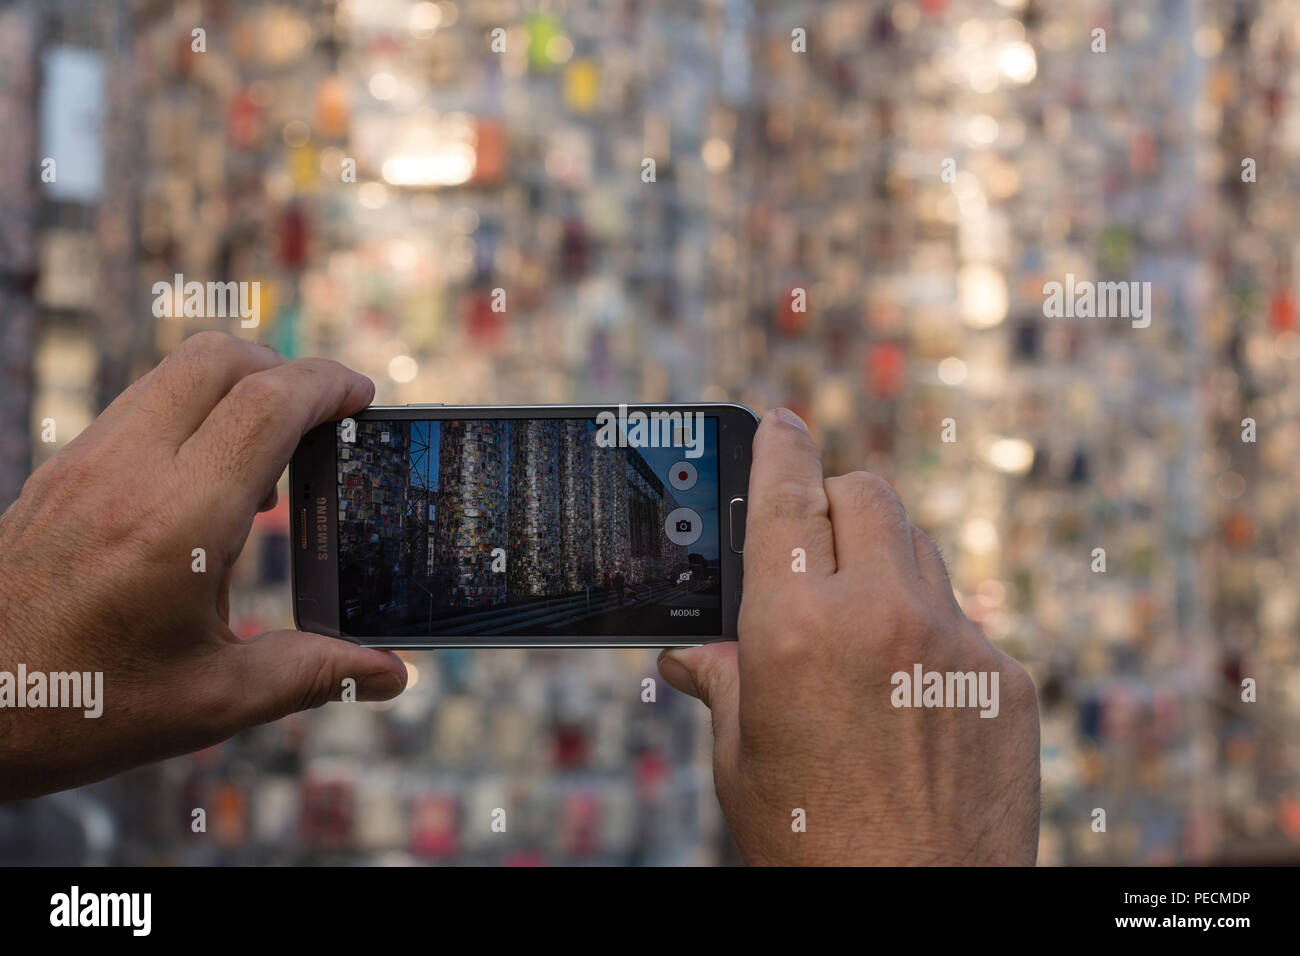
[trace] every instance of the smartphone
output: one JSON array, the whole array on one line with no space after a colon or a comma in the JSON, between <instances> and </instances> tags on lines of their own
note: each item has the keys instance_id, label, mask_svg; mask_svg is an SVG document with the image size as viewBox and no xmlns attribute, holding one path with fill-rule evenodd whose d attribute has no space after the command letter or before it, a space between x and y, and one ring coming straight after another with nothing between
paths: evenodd
<instances>
[{"instance_id":1,"label":"smartphone","mask_svg":"<svg viewBox=\"0 0 1300 956\"><path fill-rule=\"evenodd\" d=\"M741 594L746 499L756 416L736 403L651 405L375 406L340 422L322 424L303 437L290 463L292 581L295 622L299 628L384 648L492 647L647 647L686 646L736 638Z\"/></svg>"}]
</instances>

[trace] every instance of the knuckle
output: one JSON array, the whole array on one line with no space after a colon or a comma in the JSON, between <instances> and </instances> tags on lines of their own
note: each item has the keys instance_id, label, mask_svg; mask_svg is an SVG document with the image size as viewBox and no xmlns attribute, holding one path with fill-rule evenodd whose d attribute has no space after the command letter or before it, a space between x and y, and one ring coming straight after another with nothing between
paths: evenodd
<instances>
[{"instance_id":1,"label":"knuckle","mask_svg":"<svg viewBox=\"0 0 1300 956\"><path fill-rule=\"evenodd\" d=\"M319 708L334 697L334 678L333 671L328 661L322 658L302 657L297 663L295 669L298 679L296 683L298 694L293 706L295 712Z\"/></svg>"},{"instance_id":2,"label":"knuckle","mask_svg":"<svg viewBox=\"0 0 1300 956\"><path fill-rule=\"evenodd\" d=\"M231 391L229 396L232 405L240 416L246 416L256 421L274 417L277 410L288 397L288 388L279 377L266 375L260 373L245 377L238 382Z\"/></svg>"},{"instance_id":3,"label":"knuckle","mask_svg":"<svg viewBox=\"0 0 1300 956\"><path fill-rule=\"evenodd\" d=\"M1009 706L1037 709L1037 690L1033 680L1026 668L1013 658L998 651L997 667L1000 673L1003 699Z\"/></svg>"},{"instance_id":4,"label":"knuckle","mask_svg":"<svg viewBox=\"0 0 1300 956\"><path fill-rule=\"evenodd\" d=\"M240 348L239 340L226 333L214 330L205 330L196 333L185 339L175 351L176 356L206 364L223 360L237 353Z\"/></svg>"},{"instance_id":5,"label":"knuckle","mask_svg":"<svg viewBox=\"0 0 1300 956\"><path fill-rule=\"evenodd\" d=\"M307 357L293 361L291 365L299 373L308 378L314 379L320 377L331 379L344 380L352 375L348 368L341 363L334 360L317 357Z\"/></svg>"},{"instance_id":6,"label":"knuckle","mask_svg":"<svg viewBox=\"0 0 1300 956\"><path fill-rule=\"evenodd\" d=\"M306 386L315 391L343 394L356 377L356 373L343 364L334 360L312 357L298 360L293 363Z\"/></svg>"},{"instance_id":7,"label":"knuckle","mask_svg":"<svg viewBox=\"0 0 1300 956\"><path fill-rule=\"evenodd\" d=\"M196 709L196 727L203 736L212 740L224 739L252 724L259 724L281 717L273 705L265 701L255 701L251 708L246 689L254 685L257 675L252 672L254 664L245 647L230 648L235 653L210 655L198 665L203 678L199 683L202 689L196 701L201 704Z\"/></svg>"},{"instance_id":8,"label":"knuckle","mask_svg":"<svg viewBox=\"0 0 1300 956\"><path fill-rule=\"evenodd\" d=\"M763 641L760 658L766 667L778 671L806 667L808 663L808 650L814 643L807 632L793 626L780 627L775 633L766 636Z\"/></svg>"},{"instance_id":9,"label":"knuckle","mask_svg":"<svg viewBox=\"0 0 1300 956\"><path fill-rule=\"evenodd\" d=\"M889 482L877 475L863 471L855 471L833 479L847 491L847 498L854 508L860 512L905 514L902 502L896 491Z\"/></svg>"},{"instance_id":10,"label":"knuckle","mask_svg":"<svg viewBox=\"0 0 1300 956\"><path fill-rule=\"evenodd\" d=\"M48 459L30 474L24 482L20 492L20 498L34 499L43 493L45 487L60 467L61 463L60 454L56 454Z\"/></svg>"},{"instance_id":11,"label":"knuckle","mask_svg":"<svg viewBox=\"0 0 1300 956\"><path fill-rule=\"evenodd\" d=\"M149 508L145 507L133 496L116 495L105 497L91 513L90 521L93 528L98 530L105 540L123 541L145 537L147 533L155 531L160 527Z\"/></svg>"},{"instance_id":12,"label":"knuckle","mask_svg":"<svg viewBox=\"0 0 1300 956\"><path fill-rule=\"evenodd\" d=\"M816 634L822 628L825 618L825 612L812 598L802 598L784 604L779 618L782 629L801 639L806 639Z\"/></svg>"},{"instance_id":13,"label":"knuckle","mask_svg":"<svg viewBox=\"0 0 1300 956\"><path fill-rule=\"evenodd\" d=\"M827 510L825 490L820 483L814 484L790 478L782 480L766 488L755 505L757 509L776 518L797 520L825 515Z\"/></svg>"},{"instance_id":14,"label":"knuckle","mask_svg":"<svg viewBox=\"0 0 1300 956\"><path fill-rule=\"evenodd\" d=\"M931 644L939 630L934 610L930 602L910 589L902 589L888 605L887 617L890 623L890 640L914 650L925 648Z\"/></svg>"},{"instance_id":15,"label":"knuckle","mask_svg":"<svg viewBox=\"0 0 1300 956\"><path fill-rule=\"evenodd\" d=\"M796 597L792 599L787 595L782 598L742 602L739 624L742 640L748 636L757 655L768 665L798 664L807 662L807 650L818 645L818 636L825 627L826 619L825 611L813 597Z\"/></svg>"},{"instance_id":16,"label":"knuckle","mask_svg":"<svg viewBox=\"0 0 1300 956\"><path fill-rule=\"evenodd\" d=\"M293 361L292 366L295 372L307 377L314 378L325 372L330 371L330 366L338 364L331 361L317 358L304 358Z\"/></svg>"},{"instance_id":17,"label":"knuckle","mask_svg":"<svg viewBox=\"0 0 1300 956\"><path fill-rule=\"evenodd\" d=\"M212 330L204 330L189 336L167 356L157 370L158 374L147 376L141 387L141 394L146 397L141 406L152 414L166 416L171 408L185 405L194 391L226 376L229 370L238 364L240 353L247 345L229 334Z\"/></svg>"},{"instance_id":18,"label":"knuckle","mask_svg":"<svg viewBox=\"0 0 1300 956\"><path fill-rule=\"evenodd\" d=\"M86 494L88 489L93 488L102 482L102 475L98 475L99 468L86 455L69 455L60 453L54 456L29 478L30 483L43 471L43 476L35 487L41 499L60 507L72 500L81 500Z\"/></svg>"}]
</instances>

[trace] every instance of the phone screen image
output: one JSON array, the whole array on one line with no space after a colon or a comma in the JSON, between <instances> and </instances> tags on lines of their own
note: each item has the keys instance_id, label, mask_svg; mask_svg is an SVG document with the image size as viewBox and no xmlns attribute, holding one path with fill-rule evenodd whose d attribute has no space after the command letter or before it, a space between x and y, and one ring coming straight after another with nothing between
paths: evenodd
<instances>
[{"instance_id":1,"label":"phone screen image","mask_svg":"<svg viewBox=\"0 0 1300 956\"><path fill-rule=\"evenodd\" d=\"M592 418L440 419L360 420L349 437L339 424L336 437L340 633L369 638L428 636L500 637L705 636L718 634L722 625L718 418L701 414L657 448L623 440Z\"/></svg>"}]
</instances>

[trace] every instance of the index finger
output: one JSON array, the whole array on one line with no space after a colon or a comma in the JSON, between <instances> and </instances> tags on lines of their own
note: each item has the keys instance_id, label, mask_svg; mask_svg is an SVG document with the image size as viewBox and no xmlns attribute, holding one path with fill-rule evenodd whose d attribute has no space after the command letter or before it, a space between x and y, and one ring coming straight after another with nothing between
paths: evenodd
<instances>
[{"instance_id":1,"label":"index finger","mask_svg":"<svg viewBox=\"0 0 1300 956\"><path fill-rule=\"evenodd\" d=\"M820 452L801 419L788 409L775 409L763 417L754 439L743 559L747 590L756 582L781 580L802 565L806 573L816 576L831 575L836 569L833 535L828 501L823 482Z\"/></svg>"},{"instance_id":2,"label":"index finger","mask_svg":"<svg viewBox=\"0 0 1300 956\"><path fill-rule=\"evenodd\" d=\"M206 513L250 523L257 507L284 470L302 435L321 423L345 417L367 406L374 396L374 384L364 376L334 361L307 358L249 375L237 382L180 450L176 460L204 492Z\"/></svg>"}]
</instances>

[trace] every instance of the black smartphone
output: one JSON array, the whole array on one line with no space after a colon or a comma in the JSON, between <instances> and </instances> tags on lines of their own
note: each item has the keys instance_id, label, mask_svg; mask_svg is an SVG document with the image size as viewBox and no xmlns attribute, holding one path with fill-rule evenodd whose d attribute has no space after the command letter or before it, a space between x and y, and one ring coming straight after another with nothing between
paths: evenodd
<instances>
[{"instance_id":1,"label":"black smartphone","mask_svg":"<svg viewBox=\"0 0 1300 956\"><path fill-rule=\"evenodd\" d=\"M685 646L735 638L741 594L745 507L756 416L735 403L607 406L378 406L314 429L303 438L290 463L294 619L299 628L384 648Z\"/></svg>"}]
</instances>

